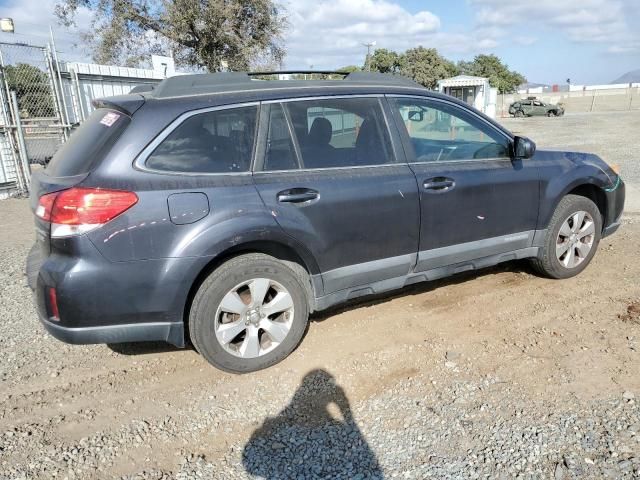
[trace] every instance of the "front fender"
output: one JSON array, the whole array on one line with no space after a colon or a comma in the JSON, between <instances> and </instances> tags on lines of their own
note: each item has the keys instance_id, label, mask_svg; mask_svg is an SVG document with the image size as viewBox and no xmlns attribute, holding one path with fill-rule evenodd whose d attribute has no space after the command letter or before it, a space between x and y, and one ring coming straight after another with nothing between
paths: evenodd
<instances>
[{"instance_id":1,"label":"front fender","mask_svg":"<svg viewBox=\"0 0 640 480\"><path fill-rule=\"evenodd\" d=\"M604 191L612 185L611 180L604 170L600 168L594 160L598 158L594 155L571 152L554 152L545 151L536 153L536 159L540 161L541 177L540 207L538 223L538 230L547 228L550 220L560 200L571 191L583 185L592 185Z\"/></svg>"}]
</instances>

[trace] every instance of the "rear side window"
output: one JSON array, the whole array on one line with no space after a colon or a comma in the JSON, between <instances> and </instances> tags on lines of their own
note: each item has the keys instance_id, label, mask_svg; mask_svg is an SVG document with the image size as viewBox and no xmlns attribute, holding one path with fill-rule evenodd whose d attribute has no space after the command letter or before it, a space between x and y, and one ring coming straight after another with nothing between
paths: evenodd
<instances>
[{"instance_id":1,"label":"rear side window","mask_svg":"<svg viewBox=\"0 0 640 480\"><path fill-rule=\"evenodd\" d=\"M51 176L58 177L78 175L90 172L109 151L118 138L130 123L130 118L122 112L106 109L97 109L83 122L79 128L72 133L70 137L55 154L46 168L46 173Z\"/></svg>"},{"instance_id":2,"label":"rear side window","mask_svg":"<svg viewBox=\"0 0 640 480\"><path fill-rule=\"evenodd\" d=\"M257 107L252 106L220 110L196 114L186 119L163 140L147 159L146 166L155 170L190 173L218 173L247 172L250 168L256 129Z\"/></svg>"}]
</instances>

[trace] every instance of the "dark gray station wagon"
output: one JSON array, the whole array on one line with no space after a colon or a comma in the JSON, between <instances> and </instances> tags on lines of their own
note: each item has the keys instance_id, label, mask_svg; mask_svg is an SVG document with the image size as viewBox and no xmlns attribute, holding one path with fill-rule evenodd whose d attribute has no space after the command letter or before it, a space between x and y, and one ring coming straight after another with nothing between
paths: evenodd
<instances>
[{"instance_id":1,"label":"dark gray station wagon","mask_svg":"<svg viewBox=\"0 0 640 480\"><path fill-rule=\"evenodd\" d=\"M462 102L428 91L402 77L355 73L337 81L264 81L243 73L178 76L163 81L154 90L99 100L93 113L33 181L32 206L36 221L37 240L27 265L42 322L52 335L69 343L107 343L161 340L183 347L188 339L209 362L226 371L247 372L273 365L292 352L304 336L309 314L344 301L511 260L529 257L543 275L563 279L581 272L595 255L599 240L617 230L624 202L624 185L617 173L595 154L537 151L529 139L518 137Z\"/></svg>"}]
</instances>

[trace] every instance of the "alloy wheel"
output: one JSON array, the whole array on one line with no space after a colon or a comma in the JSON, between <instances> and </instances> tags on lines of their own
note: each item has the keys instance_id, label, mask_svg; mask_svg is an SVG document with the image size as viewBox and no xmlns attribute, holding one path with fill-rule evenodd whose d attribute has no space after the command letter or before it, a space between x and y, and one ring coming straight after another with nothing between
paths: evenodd
<instances>
[{"instance_id":1,"label":"alloy wheel","mask_svg":"<svg viewBox=\"0 0 640 480\"><path fill-rule=\"evenodd\" d=\"M578 211L569 216L562 224L557 237L556 244L556 257L564 267L569 269L574 268L583 262L588 256L592 249L595 237L595 224L593 219L589 213L584 211Z\"/></svg>"},{"instance_id":2,"label":"alloy wheel","mask_svg":"<svg viewBox=\"0 0 640 480\"><path fill-rule=\"evenodd\" d=\"M255 278L246 281L236 286L226 293L217 309L215 320L215 332L217 340L224 349L233 355L243 358L255 358L266 354L273 350L285 340L292 326L294 315L294 307L293 298L286 288L276 281L266 278Z\"/></svg>"}]
</instances>

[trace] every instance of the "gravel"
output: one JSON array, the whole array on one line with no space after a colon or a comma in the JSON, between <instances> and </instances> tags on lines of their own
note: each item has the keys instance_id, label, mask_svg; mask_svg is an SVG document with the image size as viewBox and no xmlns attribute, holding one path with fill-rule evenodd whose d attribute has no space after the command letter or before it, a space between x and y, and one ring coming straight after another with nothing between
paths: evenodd
<instances>
[{"instance_id":1,"label":"gravel","mask_svg":"<svg viewBox=\"0 0 640 480\"><path fill-rule=\"evenodd\" d=\"M619 165L622 175L626 182L640 186L640 165L637 154L637 133L640 129L640 110L621 112L577 113L555 118L535 117L519 119L513 118L497 119L504 125L516 134L529 136L537 143L538 148L555 149L593 153L597 154L610 163Z\"/></svg>"}]
</instances>

